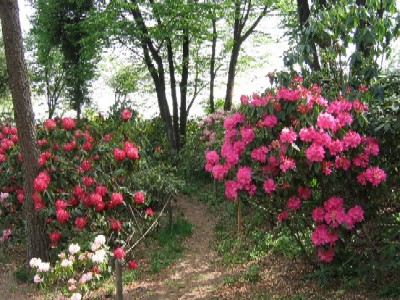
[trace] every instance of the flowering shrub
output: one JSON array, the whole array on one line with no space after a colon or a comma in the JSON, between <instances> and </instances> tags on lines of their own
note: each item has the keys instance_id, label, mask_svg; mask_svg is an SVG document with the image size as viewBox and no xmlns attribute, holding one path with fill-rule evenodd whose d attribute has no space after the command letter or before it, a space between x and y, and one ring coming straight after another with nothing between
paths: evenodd
<instances>
[{"instance_id":1,"label":"flowering shrub","mask_svg":"<svg viewBox=\"0 0 400 300\"><path fill-rule=\"evenodd\" d=\"M320 259L326 262L332 261L339 238L344 240L346 231L351 230L364 219L364 210L359 203L368 207L367 197L363 190L378 186L386 177L386 173L378 167L372 165L373 158L379 155L379 145L376 139L363 134L367 124L364 113L369 107L358 99L350 100L341 95L332 100L321 97L321 88L315 84L310 88L303 87L301 77L296 77L290 87L281 87L276 92L263 95L242 96L240 109L225 118L223 143L220 149L207 151L205 168L215 179L225 181L225 197L235 201L239 199L257 201L279 222L296 225L303 231L307 231L307 225L311 220L315 222L311 240L317 248Z\"/></svg>"},{"instance_id":2,"label":"flowering shrub","mask_svg":"<svg viewBox=\"0 0 400 300\"><path fill-rule=\"evenodd\" d=\"M69 238L78 235L84 239L96 233L101 233L112 237L114 245L127 247L125 240L136 241L131 235L140 236L147 223L151 222L154 211L166 198L177 192L176 181L170 180L168 186L165 182L173 176L160 176L166 169L151 155L158 152L149 145L143 133L143 124L135 123L129 110L125 108L120 115L119 120L106 120L100 117L89 122L85 121L78 122L69 117L46 120L37 130L40 153L38 164L41 170L34 182L35 195L33 195L36 211L46 216L50 245L54 247L67 243ZM20 215L21 205L23 201L22 178L17 132L8 122L1 125L0 146L0 171L3 175L0 179L0 190L10 195L6 200L0 203L3 215L10 215L10 223L15 223ZM4 228L10 228L9 224L3 223ZM153 176L146 176L152 171Z\"/></svg>"},{"instance_id":3,"label":"flowering shrub","mask_svg":"<svg viewBox=\"0 0 400 300\"><path fill-rule=\"evenodd\" d=\"M83 251L78 244L70 244L67 251L58 254L58 259L53 266L48 262L44 262L38 258L34 258L30 260L30 265L36 272L34 278L34 282L43 286L56 285L61 287L63 296L68 296L70 300L77 299L82 299L92 287L99 283L99 280L105 276L109 276L109 269L107 265L110 255L108 248L106 245L106 239L104 235L97 235L89 249Z\"/></svg>"}]
</instances>

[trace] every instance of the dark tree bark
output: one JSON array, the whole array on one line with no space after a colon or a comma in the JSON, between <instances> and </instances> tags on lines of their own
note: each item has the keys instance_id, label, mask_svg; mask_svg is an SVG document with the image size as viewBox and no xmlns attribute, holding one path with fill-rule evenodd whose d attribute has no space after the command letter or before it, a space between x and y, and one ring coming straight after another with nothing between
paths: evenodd
<instances>
[{"instance_id":1,"label":"dark tree bark","mask_svg":"<svg viewBox=\"0 0 400 300\"><path fill-rule=\"evenodd\" d=\"M16 124L18 131L19 142L21 147L23 177L24 199L23 210L26 223L27 251L27 258L38 257L48 260L48 237L46 233L45 221L44 216L35 212L32 196L34 192L33 185L34 178L37 176L38 170L37 160L39 155L39 151L37 146L34 120L27 69L25 62L21 30L18 12L18 5L17 0L0 0L0 15L2 26L9 79L12 94Z\"/></svg>"},{"instance_id":2,"label":"dark tree bark","mask_svg":"<svg viewBox=\"0 0 400 300\"><path fill-rule=\"evenodd\" d=\"M210 94L209 98L210 110L211 113L214 113L215 111L214 90L216 73L215 69L216 51L217 38L216 23L216 19L212 19L212 26L213 30L212 35L212 49L210 65Z\"/></svg>"},{"instance_id":3,"label":"dark tree bark","mask_svg":"<svg viewBox=\"0 0 400 300\"><path fill-rule=\"evenodd\" d=\"M181 101L180 106L180 130L179 134L183 139L182 144L184 144L186 139L186 134L187 116L188 116L186 108L187 104L187 91L189 71L189 54L190 56L189 47L190 43L189 36L189 32L186 27L183 31L182 55L182 70L180 86Z\"/></svg>"},{"instance_id":4,"label":"dark tree bark","mask_svg":"<svg viewBox=\"0 0 400 300\"><path fill-rule=\"evenodd\" d=\"M243 31L248 20L250 14L253 9L251 0L246 0L243 4L244 6L242 7L242 0L235 0L234 24L233 45L228 71L228 77L224 108L225 111L229 111L232 107L232 103L234 84L236 73L236 68L241 47L243 43L253 32L267 12L268 6L264 6L261 12L256 19L250 26L246 32Z\"/></svg>"},{"instance_id":5,"label":"dark tree bark","mask_svg":"<svg viewBox=\"0 0 400 300\"><path fill-rule=\"evenodd\" d=\"M307 27L307 21L310 16L310 11L309 7L308 0L297 0L297 8L299 20L300 29L303 30ZM308 64L312 70L316 71L321 70L319 59L315 42L312 42L311 48L312 50L312 61L309 61ZM319 4L321 6L326 6L326 2L324 1L320 1Z\"/></svg>"},{"instance_id":6,"label":"dark tree bark","mask_svg":"<svg viewBox=\"0 0 400 300\"><path fill-rule=\"evenodd\" d=\"M172 99L173 117L173 124L174 132L176 143L176 149L179 153L180 149L180 145L179 126L179 115L178 102L176 88L175 68L174 63L174 58L172 46L172 43L170 39L167 39L167 53L169 70L170 82L171 95Z\"/></svg>"}]
</instances>

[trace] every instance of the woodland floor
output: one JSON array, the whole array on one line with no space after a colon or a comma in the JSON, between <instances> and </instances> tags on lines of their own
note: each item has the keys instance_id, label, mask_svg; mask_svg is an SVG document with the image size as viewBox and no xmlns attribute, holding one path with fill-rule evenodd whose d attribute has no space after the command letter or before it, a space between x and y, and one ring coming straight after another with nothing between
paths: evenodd
<instances>
[{"instance_id":1,"label":"woodland floor","mask_svg":"<svg viewBox=\"0 0 400 300\"><path fill-rule=\"evenodd\" d=\"M364 288L348 290L334 287L330 288L318 286L316 282L304 279L304 274L310 270L305 264L296 259L268 255L254 262L230 266L226 266L212 247L215 240L214 226L218 221L218 215L210 210L207 205L187 196L180 195L174 205L174 213L182 213L186 219L193 225L193 233L185 242L185 250L182 257L166 268L155 274L146 271L146 261L140 261L140 266L144 269L137 280L128 285L124 286L124 299L266 299L374 299L378 297L370 292L365 292ZM13 274L18 265L18 260L22 261L24 251L12 253L12 263L6 264L0 263L0 299L20 300L31 299L50 299L44 295L40 295L33 284L23 284L16 281ZM256 264L260 267L256 278L248 278L246 271L250 269L252 264ZM100 299L109 299L110 297L104 296Z\"/></svg>"}]
</instances>

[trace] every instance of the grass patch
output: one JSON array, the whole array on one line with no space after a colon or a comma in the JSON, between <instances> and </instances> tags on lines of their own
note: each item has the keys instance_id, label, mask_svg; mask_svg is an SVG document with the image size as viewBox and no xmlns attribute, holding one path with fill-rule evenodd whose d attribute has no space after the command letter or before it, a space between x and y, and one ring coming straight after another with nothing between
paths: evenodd
<instances>
[{"instance_id":1,"label":"grass patch","mask_svg":"<svg viewBox=\"0 0 400 300\"><path fill-rule=\"evenodd\" d=\"M226 285L230 285L239 282L248 282L253 284L258 282L261 280L260 271L260 267L258 264L254 264L250 266L243 272L242 273L238 273L224 277L223 282Z\"/></svg>"},{"instance_id":2,"label":"grass patch","mask_svg":"<svg viewBox=\"0 0 400 300\"><path fill-rule=\"evenodd\" d=\"M178 217L173 224L172 229L167 226L155 233L155 238L159 246L150 252L151 263L150 266L150 273L156 273L170 265L173 262L182 256L184 249L183 243L184 239L192 234L192 224L182 217Z\"/></svg>"}]
</instances>

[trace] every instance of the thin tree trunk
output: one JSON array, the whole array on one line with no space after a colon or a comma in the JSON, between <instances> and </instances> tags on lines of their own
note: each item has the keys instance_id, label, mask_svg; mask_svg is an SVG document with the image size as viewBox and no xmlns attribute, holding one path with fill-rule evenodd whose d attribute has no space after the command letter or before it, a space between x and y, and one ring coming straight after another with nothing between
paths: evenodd
<instances>
[{"instance_id":1,"label":"thin tree trunk","mask_svg":"<svg viewBox=\"0 0 400 300\"><path fill-rule=\"evenodd\" d=\"M177 96L176 87L175 69L173 56L173 52L171 42L168 38L167 40L167 53L169 70L170 82L171 95L172 99L173 119L174 137L175 135L176 147L176 148L179 153L180 147L179 124L179 112Z\"/></svg>"},{"instance_id":2,"label":"thin tree trunk","mask_svg":"<svg viewBox=\"0 0 400 300\"><path fill-rule=\"evenodd\" d=\"M183 139L183 145L185 142L186 133L187 117L187 112L186 108L187 104L187 90L189 71L189 54L190 56L189 47L190 43L189 38L189 33L187 27L183 31L182 55L182 72L180 86L181 101L180 106L180 135Z\"/></svg>"},{"instance_id":3,"label":"thin tree trunk","mask_svg":"<svg viewBox=\"0 0 400 300\"><path fill-rule=\"evenodd\" d=\"M310 16L310 11L309 7L308 0L297 0L297 9L298 13L299 23L301 30L304 30L307 26L307 21ZM312 57L312 61L307 61L308 65L310 66L312 70L316 71L321 69L317 50L316 46L314 42L313 41L311 47L312 51L311 55ZM324 6L326 5L326 1L321 1L319 5Z\"/></svg>"},{"instance_id":4,"label":"thin tree trunk","mask_svg":"<svg viewBox=\"0 0 400 300\"><path fill-rule=\"evenodd\" d=\"M45 260L48 260L48 237L46 233L46 229L44 216L35 212L34 203L32 196L34 192L33 186L33 182L38 172L38 166L37 161L39 152L36 141L36 135L34 123L34 115L32 107L30 90L27 69L24 57L23 43L18 12L19 13L17 0L0 0L0 15L3 33L6 58L10 84L13 101L15 118L18 131L19 142L21 147L23 178L24 200L23 209L25 220L25 224L27 243L27 258L39 257Z\"/></svg>"},{"instance_id":5,"label":"thin tree trunk","mask_svg":"<svg viewBox=\"0 0 400 300\"><path fill-rule=\"evenodd\" d=\"M236 68L240 51L241 44L238 42L234 44L231 55L230 64L229 62L228 76L227 87L225 99L224 108L225 111L228 111L232 109L232 104L234 85L235 84Z\"/></svg>"},{"instance_id":6,"label":"thin tree trunk","mask_svg":"<svg viewBox=\"0 0 400 300\"><path fill-rule=\"evenodd\" d=\"M215 69L216 51L217 38L216 23L216 19L212 19L213 36L212 39L212 49L210 67L210 95L209 100L210 108L210 112L213 113L215 112L214 90L216 73Z\"/></svg>"}]
</instances>

